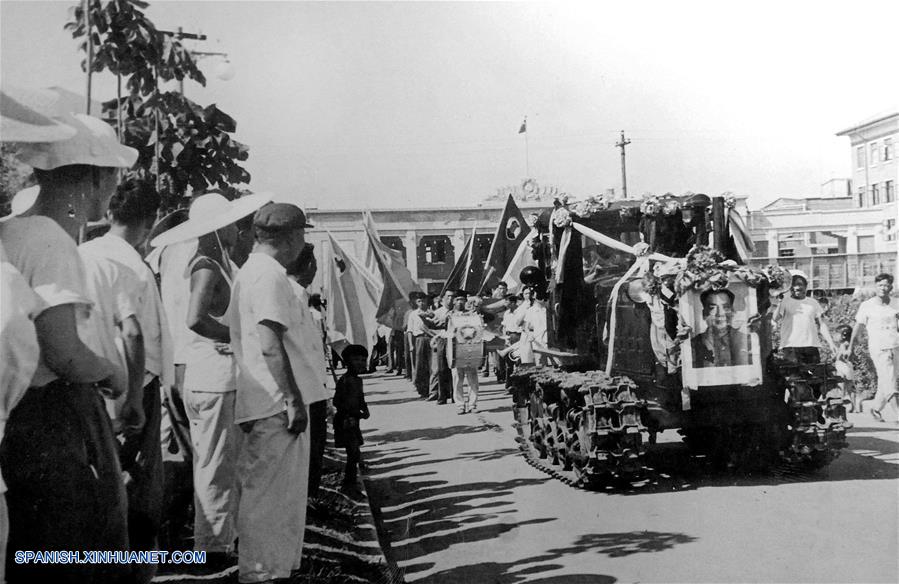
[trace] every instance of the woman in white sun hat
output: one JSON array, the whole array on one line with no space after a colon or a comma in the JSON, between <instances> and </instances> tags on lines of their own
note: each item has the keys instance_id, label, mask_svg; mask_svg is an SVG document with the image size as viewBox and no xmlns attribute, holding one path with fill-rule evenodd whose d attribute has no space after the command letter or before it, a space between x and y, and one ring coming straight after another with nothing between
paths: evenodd
<instances>
[{"instance_id":1,"label":"woman in white sun hat","mask_svg":"<svg viewBox=\"0 0 899 584\"><path fill-rule=\"evenodd\" d=\"M34 320L41 352L37 368L26 393L8 420L0 462L5 473L10 514L9 549L84 549L127 550L126 502L114 437L97 385L114 375L119 366L92 351L77 335L77 311L94 304L86 289L84 269L74 240L85 222L100 219L117 184L119 169L132 167L138 156L135 150L119 144L112 127L101 120L83 115L68 116L53 121L75 129L75 135L58 142L34 142L21 145L17 157L33 168L41 190L33 206L22 216L12 216L0 222L0 238L8 257L46 306ZM10 564L10 578L31 581L94 581L111 578L113 571L131 568L124 566ZM26 95L16 102L43 113ZM2 102L5 117L7 99Z\"/></svg>"},{"instance_id":2,"label":"woman in white sun hat","mask_svg":"<svg viewBox=\"0 0 899 584\"><path fill-rule=\"evenodd\" d=\"M207 551L207 564L213 568L228 561L228 555L234 551L237 494L236 485L236 466L239 430L234 421L236 386L236 366L230 346L230 330L222 321L230 301L232 280L237 268L228 256L237 238L236 222L250 215L272 199L268 194L247 195L232 202L217 192L200 195L191 205L187 221L159 235L150 242L152 246L165 246L197 238L197 251L186 267L190 280L190 291L185 324L190 331L183 355L184 364L183 397L190 428L192 447L195 513L194 524L195 550Z\"/></svg>"},{"instance_id":3,"label":"woman in white sun hat","mask_svg":"<svg viewBox=\"0 0 899 584\"><path fill-rule=\"evenodd\" d=\"M39 348L34 322L44 308L41 298L33 291L17 268L9 260L0 243L0 442L2 442L7 419L26 391L38 366ZM4 92L0 92L0 138L5 142L53 142L71 138L75 133L75 129L52 120L11 98ZM5 556L7 545L9 523L5 495L6 487L0 474L0 583L5 581ZM31 207L39 189L31 186L23 196L14 198L12 217Z\"/></svg>"}]
</instances>

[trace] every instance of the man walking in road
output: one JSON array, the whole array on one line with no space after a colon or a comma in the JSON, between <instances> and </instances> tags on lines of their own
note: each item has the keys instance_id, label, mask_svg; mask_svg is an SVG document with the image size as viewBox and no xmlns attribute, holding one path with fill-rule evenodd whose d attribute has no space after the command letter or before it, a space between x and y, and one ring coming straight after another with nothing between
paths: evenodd
<instances>
[{"instance_id":1,"label":"man walking in road","mask_svg":"<svg viewBox=\"0 0 899 584\"><path fill-rule=\"evenodd\" d=\"M894 279L892 275L884 273L875 277L876 296L861 303L858 310L849 344L849 353L851 354L859 331L863 326L867 332L869 353L874 364L877 377L877 391L870 409L871 414L877 421L883 421L882 410L897 393L897 379L899 379L899 300L890 296Z\"/></svg>"}]
</instances>

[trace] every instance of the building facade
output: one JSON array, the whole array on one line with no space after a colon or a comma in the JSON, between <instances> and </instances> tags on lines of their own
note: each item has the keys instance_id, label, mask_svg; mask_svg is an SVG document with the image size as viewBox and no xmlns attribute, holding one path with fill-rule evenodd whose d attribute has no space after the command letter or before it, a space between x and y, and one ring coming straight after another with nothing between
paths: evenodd
<instances>
[{"instance_id":1,"label":"building facade","mask_svg":"<svg viewBox=\"0 0 899 584\"><path fill-rule=\"evenodd\" d=\"M899 180L899 163L896 158L895 145L899 136L899 113L872 118L841 131L836 135L849 137L852 174L851 179L834 179L822 185L821 196L809 198L781 198L748 215L748 222L755 244L755 263L773 263L801 269L811 277L810 287L818 289L848 289L871 285L876 274L886 272L896 274L897 267L896 222L897 216L896 185Z\"/></svg>"},{"instance_id":2,"label":"building facade","mask_svg":"<svg viewBox=\"0 0 899 584\"><path fill-rule=\"evenodd\" d=\"M371 214L382 241L390 247L401 252L413 277L425 292L439 292L471 235L475 233L475 245L472 261L485 263L508 196L512 194L524 217L552 206L553 197L562 193L557 189L540 187L530 178L520 185L501 189L481 204L462 207L441 207L418 209L367 209ZM329 232L343 249L358 258L363 257L366 243L362 223L364 209L330 210L307 208L307 216L315 228L307 233L307 241L314 244L319 270L311 288L320 290L330 268L323 263L330 249Z\"/></svg>"}]
</instances>

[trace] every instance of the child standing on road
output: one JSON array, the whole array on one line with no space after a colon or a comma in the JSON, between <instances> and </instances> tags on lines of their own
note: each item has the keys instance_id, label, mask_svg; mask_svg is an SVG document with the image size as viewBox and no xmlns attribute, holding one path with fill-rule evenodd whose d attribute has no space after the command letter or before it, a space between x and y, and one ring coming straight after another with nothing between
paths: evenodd
<instances>
[{"instance_id":1,"label":"child standing on road","mask_svg":"<svg viewBox=\"0 0 899 584\"><path fill-rule=\"evenodd\" d=\"M849 342L851 337L852 327L846 325L842 325L836 328L836 349L834 365L838 375L845 380L840 384L844 397L851 399L852 412L861 412L861 396L855 391L854 382L854 370L850 360L851 354L849 346Z\"/></svg>"},{"instance_id":2,"label":"child standing on road","mask_svg":"<svg viewBox=\"0 0 899 584\"><path fill-rule=\"evenodd\" d=\"M368 352L366 348L360 345L349 345L342 353L341 357L347 368L347 372L337 382L333 405L336 410L333 421L336 448L345 448L347 459L343 485L344 489L355 490L360 462L360 450L363 440L359 424L360 419L367 419L370 415L364 396L362 379L358 375L366 370Z\"/></svg>"}]
</instances>

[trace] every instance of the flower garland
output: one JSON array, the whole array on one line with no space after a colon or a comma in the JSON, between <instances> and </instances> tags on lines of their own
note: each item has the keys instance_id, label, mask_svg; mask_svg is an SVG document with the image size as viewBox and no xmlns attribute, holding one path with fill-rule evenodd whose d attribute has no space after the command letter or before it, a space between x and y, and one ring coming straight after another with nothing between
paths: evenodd
<instances>
[{"instance_id":1,"label":"flower garland","mask_svg":"<svg viewBox=\"0 0 899 584\"><path fill-rule=\"evenodd\" d=\"M571 213L582 218L588 217L600 211L606 210L611 206L611 202L606 199L602 194L597 196L591 196L582 201L576 201L570 205Z\"/></svg>"},{"instance_id":2,"label":"flower garland","mask_svg":"<svg viewBox=\"0 0 899 584\"><path fill-rule=\"evenodd\" d=\"M552 212L551 219L552 224L557 227L562 228L570 226L572 222L571 214L567 207L563 206L559 206Z\"/></svg>"},{"instance_id":3,"label":"flower garland","mask_svg":"<svg viewBox=\"0 0 899 584\"><path fill-rule=\"evenodd\" d=\"M726 287L732 275L752 287L757 287L765 282L772 288L779 288L783 286L787 278L787 272L778 266L770 265L763 269L758 269L747 266L741 266L730 260L725 260L722 254L716 250L703 246L695 246L686 256L686 266L676 278L674 287L679 295L691 290L721 289ZM658 288L651 288L655 283L644 276L644 287L648 290ZM649 280L650 286L646 287Z\"/></svg>"},{"instance_id":4,"label":"flower garland","mask_svg":"<svg viewBox=\"0 0 899 584\"><path fill-rule=\"evenodd\" d=\"M652 196L644 200L639 207L641 213L645 216L650 217L654 217L662 215L669 216L675 215L681 207L679 200L670 192L660 196Z\"/></svg>"}]
</instances>

